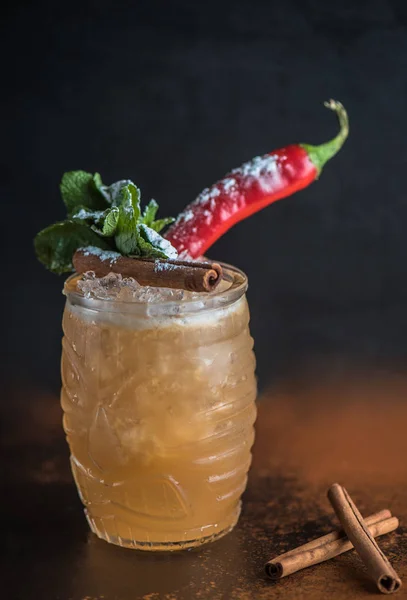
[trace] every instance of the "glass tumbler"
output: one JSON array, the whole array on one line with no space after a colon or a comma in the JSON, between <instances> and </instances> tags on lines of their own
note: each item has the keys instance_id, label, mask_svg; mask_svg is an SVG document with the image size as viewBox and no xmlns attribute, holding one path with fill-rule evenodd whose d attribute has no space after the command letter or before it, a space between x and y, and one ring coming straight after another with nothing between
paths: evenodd
<instances>
[{"instance_id":1,"label":"glass tumbler","mask_svg":"<svg viewBox=\"0 0 407 600\"><path fill-rule=\"evenodd\" d=\"M175 550L193 547L217 539L232 529L239 518L241 493L245 490L254 435L256 385L253 343L249 330L249 311L245 295L247 280L243 272L224 264L224 282L213 293L186 295L179 300L121 301L88 297L77 289L78 276L72 276L65 284L66 305L63 318L62 391L63 423L70 449L72 470L91 530L104 540L125 547L149 550Z\"/></svg>"}]
</instances>

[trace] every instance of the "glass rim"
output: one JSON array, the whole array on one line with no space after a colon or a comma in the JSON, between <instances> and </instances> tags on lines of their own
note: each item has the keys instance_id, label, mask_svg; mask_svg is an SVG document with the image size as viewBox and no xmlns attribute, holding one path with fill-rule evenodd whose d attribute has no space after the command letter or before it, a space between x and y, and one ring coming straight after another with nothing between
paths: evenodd
<instances>
[{"instance_id":1,"label":"glass rim","mask_svg":"<svg viewBox=\"0 0 407 600\"><path fill-rule=\"evenodd\" d=\"M72 305L100 312L109 312L144 313L148 307L148 316L155 314L154 308L159 308L160 312L167 307L171 316L171 309L178 308L177 313L194 313L214 309L231 304L242 297L248 288L248 279L245 273L237 267L224 262L210 260L219 263L223 270L223 279L229 278L230 286L226 289L221 290L219 285L214 291L199 293L199 297L178 300L173 299L155 302L142 301L120 300L101 298L87 297L80 291L66 289L70 282L79 276L76 272L67 278L64 284L63 293Z\"/></svg>"}]
</instances>

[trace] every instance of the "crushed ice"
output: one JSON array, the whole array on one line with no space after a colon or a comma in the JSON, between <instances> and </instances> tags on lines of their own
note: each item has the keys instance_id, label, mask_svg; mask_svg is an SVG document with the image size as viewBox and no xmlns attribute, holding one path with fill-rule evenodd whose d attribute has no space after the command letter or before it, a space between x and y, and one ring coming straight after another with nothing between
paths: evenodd
<instances>
[{"instance_id":1,"label":"crushed ice","mask_svg":"<svg viewBox=\"0 0 407 600\"><path fill-rule=\"evenodd\" d=\"M133 278L125 278L121 274L111 273L104 277L100 278L96 277L94 272L91 271L84 274L81 280L78 281L77 288L83 293L86 298L92 298L126 302L154 303L169 302L178 302L184 300L202 300L202 294L177 289L142 286Z\"/></svg>"}]
</instances>

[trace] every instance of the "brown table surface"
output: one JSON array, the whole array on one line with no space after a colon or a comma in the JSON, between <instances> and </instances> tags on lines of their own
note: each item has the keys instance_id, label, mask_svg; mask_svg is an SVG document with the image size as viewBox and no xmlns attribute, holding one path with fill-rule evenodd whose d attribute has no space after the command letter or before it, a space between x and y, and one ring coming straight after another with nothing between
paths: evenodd
<instances>
[{"instance_id":1,"label":"brown table surface","mask_svg":"<svg viewBox=\"0 0 407 600\"><path fill-rule=\"evenodd\" d=\"M161 555L125 550L98 540L88 530L69 470L68 453L60 424L61 415L57 397L30 391L15 396L12 410L8 404L4 422L2 455L7 484L2 491L2 577L0 587L9 592L0 595L11 600L155 600L214 599L329 598L333 600L371 597L378 592L367 577L362 564L354 551L274 583L264 577L263 565L267 559L331 530L337 523L326 497L327 487L336 480L344 484L365 516L388 506L402 523L397 531L382 537L379 543L405 582L397 597L407 597L407 377L367 373L356 375L343 372L318 382L310 377L274 387L260 399L254 458L239 524L234 531L219 541L195 551Z\"/></svg>"}]
</instances>

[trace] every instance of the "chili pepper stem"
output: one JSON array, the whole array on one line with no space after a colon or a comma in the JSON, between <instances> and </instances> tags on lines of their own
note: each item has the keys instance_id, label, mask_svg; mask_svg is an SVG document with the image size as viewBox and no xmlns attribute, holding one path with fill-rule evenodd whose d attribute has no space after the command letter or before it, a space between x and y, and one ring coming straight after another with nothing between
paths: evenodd
<instances>
[{"instance_id":1,"label":"chili pepper stem","mask_svg":"<svg viewBox=\"0 0 407 600\"><path fill-rule=\"evenodd\" d=\"M336 113L339 121L340 130L336 137L327 142L317 146L306 144L299 144L307 153L311 161L316 166L318 177L327 161L329 161L340 149L348 136L349 130L349 124L347 112L341 103L332 99L327 102L323 105Z\"/></svg>"}]
</instances>

